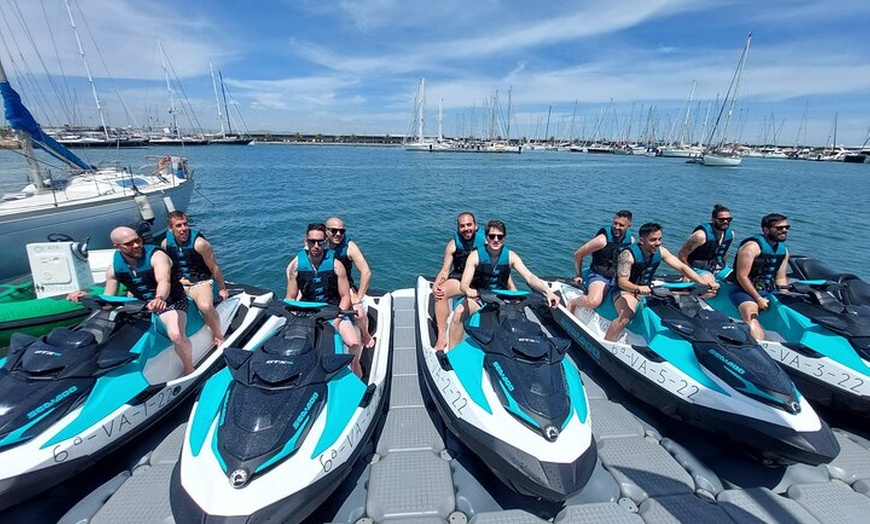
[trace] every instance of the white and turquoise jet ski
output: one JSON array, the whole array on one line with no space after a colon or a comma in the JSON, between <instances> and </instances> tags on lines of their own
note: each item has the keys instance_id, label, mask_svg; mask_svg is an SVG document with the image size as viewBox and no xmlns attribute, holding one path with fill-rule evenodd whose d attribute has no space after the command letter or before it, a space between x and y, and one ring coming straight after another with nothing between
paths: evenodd
<instances>
[{"instance_id":1,"label":"white and turquoise jet ski","mask_svg":"<svg viewBox=\"0 0 870 524\"><path fill-rule=\"evenodd\" d=\"M465 340L447 352L434 350L436 333L431 282L420 276L416 289L419 363L428 391L447 427L469 449L480 457L497 477L520 494L557 502L562 501L584 488L597 462L596 446L592 434L588 401L579 371L566 352L571 341L553 337L539 319L542 309L548 308L542 296L521 291L483 292L484 306L468 320ZM454 321L451 314L448 324Z\"/></svg>"},{"instance_id":2,"label":"white and turquoise jet ski","mask_svg":"<svg viewBox=\"0 0 870 524\"><path fill-rule=\"evenodd\" d=\"M598 309L579 308L572 314L564 304L582 293L581 289L567 282L549 282L550 288L562 295L563 302L554 313L556 320L598 364L631 394L668 415L724 436L751 449L752 453L768 463L802 462L814 465L829 462L839 453L839 446L830 429L796 388L788 376L750 336L747 326L709 308L697 298L708 289L691 283L663 284L652 288L653 294L641 301L634 317L617 341L607 341L604 336L616 313L609 295Z\"/></svg>"},{"instance_id":3,"label":"white and turquoise jet ski","mask_svg":"<svg viewBox=\"0 0 870 524\"><path fill-rule=\"evenodd\" d=\"M329 321L341 313L336 307L321 303L276 300L267 309L269 316L258 332L243 346L225 350L227 366L205 384L188 423L180 459L171 477L171 506L176 522L242 523L263 522L299 523L330 496L360 457L386 408L391 337L392 295L378 297L366 296L363 302L367 310L370 330L376 342L373 350L364 350L362 357L364 376L361 380L350 370L351 355L345 352L341 339Z\"/></svg>"},{"instance_id":4,"label":"white and turquoise jet ski","mask_svg":"<svg viewBox=\"0 0 870 524\"><path fill-rule=\"evenodd\" d=\"M759 313L759 321L765 332L765 340L759 341L762 347L787 370L801 391L811 400L832 408L870 417L870 284L851 274L837 273L814 259L800 256L790 257L791 283L788 293L774 292L769 298L770 308ZM723 277L731 270L727 268L719 280L722 286L716 298L707 300L711 306L737 319L741 316L727 296L734 285Z\"/></svg>"},{"instance_id":5,"label":"white and turquoise jet ski","mask_svg":"<svg viewBox=\"0 0 870 524\"><path fill-rule=\"evenodd\" d=\"M8 357L0 360L0 503L0 510L61 482L102 458L174 408L210 374L221 360L224 347L244 342L263 315L262 309L252 308L254 302L266 303L273 296L271 292L243 287L215 306L227 341L219 348L215 348L212 335L193 303L188 310L187 333L192 343L195 371L182 377L182 366L159 318L146 310L143 302L121 297L102 296L95 300L95 311L78 326L71 328L58 328L39 338L19 333L12 336Z\"/></svg>"}]
</instances>

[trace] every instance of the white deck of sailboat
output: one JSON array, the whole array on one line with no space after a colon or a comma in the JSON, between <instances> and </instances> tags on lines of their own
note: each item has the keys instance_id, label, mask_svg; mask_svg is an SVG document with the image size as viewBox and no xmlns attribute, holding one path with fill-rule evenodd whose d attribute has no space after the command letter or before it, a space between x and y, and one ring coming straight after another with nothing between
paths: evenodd
<instances>
[{"instance_id":1,"label":"white deck of sailboat","mask_svg":"<svg viewBox=\"0 0 870 524\"><path fill-rule=\"evenodd\" d=\"M487 470L464 455L451 436L436 428L419 387L413 289L394 292L394 321L390 407L371 460L343 500L331 499L333 522L474 523L504 523L521 524L602 522L639 524L688 522L837 524L866 522L870 511L870 440L843 430L835 430L842 451L831 464L814 467L796 464L787 468L768 468L727 451L693 430L648 414L582 357L577 361L593 375L584 374L600 461L587 487L563 505L544 504L510 494ZM177 460L184 433L183 423L137 464L129 475L126 471L80 502L59 523L172 522L169 500L169 477Z\"/></svg>"}]
</instances>

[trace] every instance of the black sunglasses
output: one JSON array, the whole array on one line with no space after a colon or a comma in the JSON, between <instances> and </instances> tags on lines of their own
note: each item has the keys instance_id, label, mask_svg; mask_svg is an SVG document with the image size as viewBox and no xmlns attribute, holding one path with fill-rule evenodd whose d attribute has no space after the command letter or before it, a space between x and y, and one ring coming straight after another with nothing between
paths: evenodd
<instances>
[{"instance_id":1,"label":"black sunglasses","mask_svg":"<svg viewBox=\"0 0 870 524\"><path fill-rule=\"evenodd\" d=\"M731 217L725 217L723 218L716 218L717 221L724 222L732 222L733 218Z\"/></svg>"},{"instance_id":2,"label":"black sunglasses","mask_svg":"<svg viewBox=\"0 0 870 524\"><path fill-rule=\"evenodd\" d=\"M307 245L310 247L314 247L316 245L323 246L327 240L323 239L314 239L306 238Z\"/></svg>"},{"instance_id":3,"label":"black sunglasses","mask_svg":"<svg viewBox=\"0 0 870 524\"><path fill-rule=\"evenodd\" d=\"M334 234L345 234L346 230L346 228L327 228L327 231Z\"/></svg>"},{"instance_id":4,"label":"black sunglasses","mask_svg":"<svg viewBox=\"0 0 870 524\"><path fill-rule=\"evenodd\" d=\"M493 233L487 235L487 237L491 240L502 240L505 236L505 234L491 234Z\"/></svg>"},{"instance_id":5,"label":"black sunglasses","mask_svg":"<svg viewBox=\"0 0 870 524\"><path fill-rule=\"evenodd\" d=\"M780 226L775 226L771 228L774 229L778 231L787 231L790 229L790 225L784 225Z\"/></svg>"}]
</instances>

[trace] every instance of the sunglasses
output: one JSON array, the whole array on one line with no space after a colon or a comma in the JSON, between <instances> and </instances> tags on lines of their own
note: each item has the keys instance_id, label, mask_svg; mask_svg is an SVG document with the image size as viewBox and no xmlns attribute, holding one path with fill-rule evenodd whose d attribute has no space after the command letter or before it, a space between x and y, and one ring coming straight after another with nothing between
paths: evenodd
<instances>
[{"instance_id":1,"label":"sunglasses","mask_svg":"<svg viewBox=\"0 0 870 524\"><path fill-rule=\"evenodd\" d=\"M309 247L313 247L316 245L321 247L325 244L326 240L324 239L314 239L306 238L306 242Z\"/></svg>"},{"instance_id":2,"label":"sunglasses","mask_svg":"<svg viewBox=\"0 0 870 524\"><path fill-rule=\"evenodd\" d=\"M725 222L729 223L732 222L733 218L731 217L726 217L722 218L716 218L715 220L719 221L720 222Z\"/></svg>"},{"instance_id":3,"label":"sunglasses","mask_svg":"<svg viewBox=\"0 0 870 524\"><path fill-rule=\"evenodd\" d=\"M487 237L491 240L500 240L504 239L505 235L506 234L494 234L490 233L492 234L487 234Z\"/></svg>"},{"instance_id":4,"label":"sunglasses","mask_svg":"<svg viewBox=\"0 0 870 524\"><path fill-rule=\"evenodd\" d=\"M345 234L346 228L327 228L327 231L333 234Z\"/></svg>"},{"instance_id":5,"label":"sunglasses","mask_svg":"<svg viewBox=\"0 0 870 524\"><path fill-rule=\"evenodd\" d=\"M778 231L787 231L790 229L790 225L785 225L781 226L775 226L771 228L774 229Z\"/></svg>"}]
</instances>

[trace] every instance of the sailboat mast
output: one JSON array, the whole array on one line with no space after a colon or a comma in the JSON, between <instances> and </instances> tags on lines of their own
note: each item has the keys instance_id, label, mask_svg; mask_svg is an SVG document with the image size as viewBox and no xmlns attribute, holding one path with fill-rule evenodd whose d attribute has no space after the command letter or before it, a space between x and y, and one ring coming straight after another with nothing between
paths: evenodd
<instances>
[{"instance_id":1,"label":"sailboat mast","mask_svg":"<svg viewBox=\"0 0 870 524\"><path fill-rule=\"evenodd\" d=\"M229 135L233 135L231 121L228 108L227 95L227 90L222 77L222 73L219 69L218 76L220 81L221 91L223 97L224 111L226 117L227 131Z\"/></svg>"},{"instance_id":2,"label":"sailboat mast","mask_svg":"<svg viewBox=\"0 0 870 524\"><path fill-rule=\"evenodd\" d=\"M219 123L220 129L220 135L223 137L226 133L221 107L220 99L217 86L217 83L213 67L213 64L211 60L209 60L209 67L213 85L213 89L217 111L217 119Z\"/></svg>"},{"instance_id":3,"label":"sailboat mast","mask_svg":"<svg viewBox=\"0 0 870 524\"><path fill-rule=\"evenodd\" d=\"M438 140L440 143L443 139L443 96L439 100L438 126Z\"/></svg>"},{"instance_id":4,"label":"sailboat mast","mask_svg":"<svg viewBox=\"0 0 870 524\"><path fill-rule=\"evenodd\" d=\"M418 109L418 128L417 132L418 142L422 143L424 139L424 121L425 99L425 78L421 78L420 88L419 92Z\"/></svg>"},{"instance_id":5,"label":"sailboat mast","mask_svg":"<svg viewBox=\"0 0 870 524\"><path fill-rule=\"evenodd\" d=\"M165 52L161 42L158 39L158 45L160 50L161 56L162 67L164 71L165 80L169 98L169 107L168 111L171 116L171 132L174 137L179 138L180 136L177 125L176 109L174 105L173 93L171 85Z\"/></svg>"},{"instance_id":6,"label":"sailboat mast","mask_svg":"<svg viewBox=\"0 0 870 524\"><path fill-rule=\"evenodd\" d=\"M95 85L85 54L70 7L68 0L64 0L65 5L67 10L69 19L77 44L79 53L82 59L86 73L92 92L100 119L105 138L109 140L109 134L104 115L101 103L96 90Z\"/></svg>"}]
</instances>

